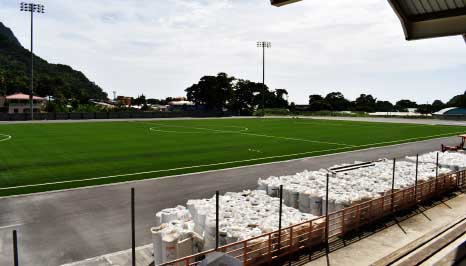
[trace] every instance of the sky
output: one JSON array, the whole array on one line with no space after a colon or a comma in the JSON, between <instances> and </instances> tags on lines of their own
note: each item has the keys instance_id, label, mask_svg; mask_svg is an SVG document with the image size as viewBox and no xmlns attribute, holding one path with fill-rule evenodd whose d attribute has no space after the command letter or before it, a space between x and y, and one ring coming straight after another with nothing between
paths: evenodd
<instances>
[{"instance_id":1,"label":"sky","mask_svg":"<svg viewBox=\"0 0 466 266\"><path fill-rule=\"evenodd\" d=\"M340 91L349 99L353 100L362 93L371 94L380 100L412 99L420 103L430 103L436 99L447 100L466 91L466 45L461 36L409 42L405 40L400 22L386 0L363 0L353 1L343 0L323 1L307 0L279 8L271 6L268 0L42 0L46 13L35 16L34 52L51 63L63 63L81 71L111 96L115 90L118 95L135 96L142 94L152 98L185 96L184 89L197 82L203 76L224 72L236 77L262 82L262 51L255 46L257 41L272 41L272 47L266 50L266 83L271 89L284 88L289 91L289 100L299 104L307 103L309 94L326 94L333 91ZM0 21L11 28L24 47L30 47L30 23L28 14L19 11L19 0L0 0Z\"/></svg>"}]
</instances>

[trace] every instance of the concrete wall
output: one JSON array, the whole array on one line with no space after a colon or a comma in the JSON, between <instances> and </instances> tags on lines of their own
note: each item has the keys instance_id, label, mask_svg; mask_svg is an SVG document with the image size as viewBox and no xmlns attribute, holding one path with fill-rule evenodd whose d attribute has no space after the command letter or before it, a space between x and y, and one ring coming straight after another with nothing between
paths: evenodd
<instances>
[{"instance_id":1,"label":"concrete wall","mask_svg":"<svg viewBox=\"0 0 466 266\"><path fill-rule=\"evenodd\" d=\"M232 114L221 112L96 112L94 113L34 113L34 120L78 120L101 119L120 119L143 118L168 118L191 117L218 117L229 116ZM5 113L0 113L0 121L25 121L30 119L30 115L26 113L19 113L15 114Z\"/></svg>"}]
</instances>

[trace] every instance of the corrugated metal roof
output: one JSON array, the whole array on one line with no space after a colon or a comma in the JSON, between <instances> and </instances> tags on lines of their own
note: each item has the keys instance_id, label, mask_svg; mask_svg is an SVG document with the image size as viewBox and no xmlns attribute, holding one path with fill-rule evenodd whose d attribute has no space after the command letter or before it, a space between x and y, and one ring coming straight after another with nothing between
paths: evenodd
<instances>
[{"instance_id":1,"label":"corrugated metal roof","mask_svg":"<svg viewBox=\"0 0 466 266\"><path fill-rule=\"evenodd\" d=\"M433 14L441 12L456 10L466 8L466 0L399 0L397 1L404 12L408 17L412 16L429 14Z\"/></svg>"},{"instance_id":2,"label":"corrugated metal roof","mask_svg":"<svg viewBox=\"0 0 466 266\"><path fill-rule=\"evenodd\" d=\"M459 35L466 33L466 0L388 0L399 17L403 25L403 26L407 40L446 36Z\"/></svg>"},{"instance_id":3,"label":"corrugated metal roof","mask_svg":"<svg viewBox=\"0 0 466 266\"><path fill-rule=\"evenodd\" d=\"M388 0L401 21L406 39L411 40L458 35L464 35L466 41L466 0ZM273 6L281 6L297 2L302 0L270 0Z\"/></svg>"}]
</instances>

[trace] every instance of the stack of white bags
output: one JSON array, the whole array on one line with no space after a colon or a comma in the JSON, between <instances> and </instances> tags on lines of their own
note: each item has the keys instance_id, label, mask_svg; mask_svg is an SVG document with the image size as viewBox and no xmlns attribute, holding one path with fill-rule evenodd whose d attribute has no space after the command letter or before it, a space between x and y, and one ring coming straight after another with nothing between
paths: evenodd
<instances>
[{"instance_id":1,"label":"stack of white bags","mask_svg":"<svg viewBox=\"0 0 466 266\"><path fill-rule=\"evenodd\" d=\"M215 247L216 221L216 201L215 196L209 199L189 200L187 204L188 208L181 206L160 211L156 215L156 222L158 226L152 229L155 262L159 264ZM219 242L221 246L252 238L270 232L278 230L279 205L279 199L268 196L265 191L256 190L248 191L238 193L228 192L224 195L219 197ZM283 206L282 226L285 227L302 222L311 220L316 217L307 213L303 213L291 207Z\"/></svg>"},{"instance_id":2,"label":"stack of white bags","mask_svg":"<svg viewBox=\"0 0 466 266\"><path fill-rule=\"evenodd\" d=\"M283 205L282 226L285 227L311 220L325 213L326 176L330 173L329 186L329 213L340 210L351 205L379 197L390 191L392 187L393 161L384 159L362 166L350 167L346 170L331 171L324 169L317 171L305 171L292 175L278 177L274 176L258 180L258 190L248 191L237 193L228 192L219 198L220 211L219 216L219 245L225 245L248 239L278 230L279 202L279 187L283 184ZM181 206L162 210L156 214L156 227L151 229L153 237L155 265L167 262L215 247L216 219L215 196L207 199L188 200L187 207ZM406 157L407 161L397 161L395 171L395 189L402 189L414 185L416 167L415 163L416 157ZM442 153L439 158L438 175L448 173L459 168L466 168L466 155L461 153ZM436 151L419 156L418 181L425 181L432 180L436 175ZM338 165L329 169L339 168L346 165Z\"/></svg>"},{"instance_id":3,"label":"stack of white bags","mask_svg":"<svg viewBox=\"0 0 466 266\"><path fill-rule=\"evenodd\" d=\"M298 173L294 175L277 177L273 176L266 179L259 179L258 184L258 189L266 191L269 196L277 197L280 185L283 185L283 190L284 204L291 207L296 208L305 213L310 213L316 216L324 215L326 204L325 200L326 192L326 176L330 173L329 186L329 212L338 211L353 204L379 197L391 191L393 174L393 162L390 160L380 160L367 167L356 168L351 170L337 173L324 169L317 171L306 171ZM402 189L414 185L416 167L415 163L404 161L397 161L395 171L395 189ZM418 167L418 181L426 181L436 177L436 165L431 163L420 163ZM439 168L439 174L444 174L452 171L448 168ZM346 165L338 165L332 168L342 167ZM362 162L354 162L357 164Z\"/></svg>"},{"instance_id":4,"label":"stack of white bags","mask_svg":"<svg viewBox=\"0 0 466 266\"><path fill-rule=\"evenodd\" d=\"M439 165L444 168L449 168L456 171L462 169L466 169L466 154L459 152L446 152L442 153L439 153ZM431 152L419 156L419 163L431 163L436 164L437 156L437 152ZM414 162L416 161L416 156L410 156L405 158L408 160Z\"/></svg>"}]
</instances>

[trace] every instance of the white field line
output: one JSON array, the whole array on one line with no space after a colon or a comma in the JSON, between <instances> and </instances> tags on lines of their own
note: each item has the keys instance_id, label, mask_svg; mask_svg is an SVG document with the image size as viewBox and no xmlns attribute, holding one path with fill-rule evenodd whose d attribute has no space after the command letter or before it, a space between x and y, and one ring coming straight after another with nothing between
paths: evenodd
<instances>
[{"instance_id":1,"label":"white field line","mask_svg":"<svg viewBox=\"0 0 466 266\"><path fill-rule=\"evenodd\" d=\"M386 125L380 125L360 124L356 125L350 124L342 124L328 123L324 121L330 121L328 120L319 120L319 122L300 122L294 121L294 124L315 125L319 125L343 127L368 127L379 128L384 126ZM408 128L424 127L428 127L437 126L433 124L419 124L415 125L411 124L398 124L398 125L394 123L395 126L399 127ZM358 122L367 123L366 121L353 121L354 122ZM345 120L338 120L341 121L346 122L350 122L352 121ZM379 122L382 123L384 122Z\"/></svg>"},{"instance_id":2,"label":"white field line","mask_svg":"<svg viewBox=\"0 0 466 266\"><path fill-rule=\"evenodd\" d=\"M322 141L304 139L287 137L275 136L262 134L252 133L246 133L249 129L245 127L244 128L244 130L236 131L219 130L213 129L196 127L182 126L172 126L174 127L186 128L191 129L205 130L210 131L222 133L234 133L244 135L260 137L269 138L273 138L286 140L297 141L315 143L317 143L335 145L349 147L357 147L354 145L352 145L337 143ZM171 127L171 126L165 125L163 126ZM152 128L150 128L150 130L155 130ZM239 128L243 128L243 127L237 127Z\"/></svg>"},{"instance_id":3,"label":"white field line","mask_svg":"<svg viewBox=\"0 0 466 266\"><path fill-rule=\"evenodd\" d=\"M197 131L185 131L165 130L158 129L158 128L163 127L168 127L184 128L201 130L205 130L217 132L226 133L238 133L246 131L250 130L249 129L245 127L235 126L221 126L224 127L240 128L242 130L236 131L232 131L218 130L206 128L189 127L185 126L179 126L161 125L157 125L157 127L153 127L149 128L150 131L161 132L171 133L188 134L199 134L203 132Z\"/></svg>"},{"instance_id":4,"label":"white field line","mask_svg":"<svg viewBox=\"0 0 466 266\"><path fill-rule=\"evenodd\" d=\"M163 130L158 129L154 128L150 127L152 128L149 128L150 131L157 132L171 133L182 134L199 134L202 132L196 131L184 131L186 132L179 131Z\"/></svg>"},{"instance_id":5,"label":"white field line","mask_svg":"<svg viewBox=\"0 0 466 266\"><path fill-rule=\"evenodd\" d=\"M1 134L0 135L1 138L3 136L5 138L0 139L0 142L7 141L11 139L13 137L11 135Z\"/></svg>"},{"instance_id":6,"label":"white field line","mask_svg":"<svg viewBox=\"0 0 466 266\"><path fill-rule=\"evenodd\" d=\"M84 182L89 181L109 179L118 177L122 177L135 176L147 174L176 171L179 170L193 169L206 167L232 164L265 160L290 157L313 154L315 153L335 151L349 149L349 147L342 147L340 148L336 148L323 150L304 152L291 154L272 156L257 158L233 161L192 166L181 167L169 169L165 169L132 173L126 174L122 174L107 176L83 179L71 180L66 181L50 182L46 183L25 185L0 188L0 191L2 191L23 188L36 187L61 184L72 183ZM464 133L463 131L459 132L456 132L434 135L416 138L412 138L400 140L374 143L354 146L358 148L369 147L375 145L397 143L414 140L419 141L424 140L428 140L441 137Z\"/></svg>"},{"instance_id":7,"label":"white field line","mask_svg":"<svg viewBox=\"0 0 466 266\"><path fill-rule=\"evenodd\" d=\"M0 226L0 230L14 227L18 227L24 225L23 223L19 223L17 224L13 224L4 226Z\"/></svg>"}]
</instances>

